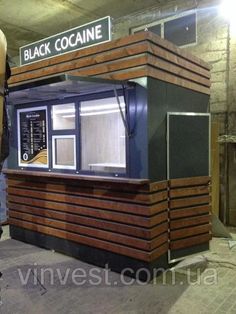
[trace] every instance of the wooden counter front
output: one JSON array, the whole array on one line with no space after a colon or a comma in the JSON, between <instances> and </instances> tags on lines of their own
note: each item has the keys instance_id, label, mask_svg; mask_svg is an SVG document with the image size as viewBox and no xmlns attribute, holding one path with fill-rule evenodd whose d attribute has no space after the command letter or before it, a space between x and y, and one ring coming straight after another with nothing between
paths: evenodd
<instances>
[{"instance_id":1,"label":"wooden counter front","mask_svg":"<svg viewBox=\"0 0 236 314\"><path fill-rule=\"evenodd\" d=\"M39 172L6 170L8 190L7 188L10 225L75 242L84 245L104 250L147 262L151 262L167 252L168 248L168 201L167 182L152 183L148 180L142 180L115 178L71 175Z\"/></svg>"},{"instance_id":2,"label":"wooden counter front","mask_svg":"<svg viewBox=\"0 0 236 314\"><path fill-rule=\"evenodd\" d=\"M71 246L69 253L86 248L85 258L79 254L75 254L76 257L94 264L103 266L112 258L119 267L122 256L125 267L137 265L137 269L144 266L155 265L160 268L159 259L167 259L167 250L175 258L181 257L208 249L211 236L210 214L211 210L211 193L209 177L201 177L178 179L153 183L145 179L134 179L87 176L16 170L6 170L7 180L7 195L10 221L11 234L13 238L49 248L68 253L67 246ZM104 262L99 264L99 258L104 258ZM117 270L121 271L122 267Z\"/></svg>"}]
</instances>

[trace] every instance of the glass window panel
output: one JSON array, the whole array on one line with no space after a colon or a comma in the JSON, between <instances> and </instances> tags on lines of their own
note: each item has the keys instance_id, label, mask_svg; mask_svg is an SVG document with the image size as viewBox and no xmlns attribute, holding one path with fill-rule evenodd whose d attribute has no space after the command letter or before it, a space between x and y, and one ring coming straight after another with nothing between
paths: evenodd
<instances>
[{"instance_id":1,"label":"glass window panel","mask_svg":"<svg viewBox=\"0 0 236 314\"><path fill-rule=\"evenodd\" d=\"M156 24L158 25L149 26L148 25L147 30L152 32L160 36L161 36L161 24Z\"/></svg>"},{"instance_id":2,"label":"glass window panel","mask_svg":"<svg viewBox=\"0 0 236 314\"><path fill-rule=\"evenodd\" d=\"M171 20L164 23L164 38L170 41L179 46L181 46L189 44L196 43L196 13L188 15L182 17Z\"/></svg>"},{"instance_id":3,"label":"glass window panel","mask_svg":"<svg viewBox=\"0 0 236 314\"><path fill-rule=\"evenodd\" d=\"M75 160L76 160L75 153L75 137L76 136L73 135L69 136L54 136L52 137L53 145L53 168L70 169L75 169L76 165Z\"/></svg>"},{"instance_id":4,"label":"glass window panel","mask_svg":"<svg viewBox=\"0 0 236 314\"><path fill-rule=\"evenodd\" d=\"M133 33L136 33L146 31L150 31L160 36L161 36L161 24L156 24L158 25L149 26L145 26L141 29L136 29L136 30L134 29Z\"/></svg>"},{"instance_id":5,"label":"glass window panel","mask_svg":"<svg viewBox=\"0 0 236 314\"><path fill-rule=\"evenodd\" d=\"M53 130L58 130L75 129L75 104L73 103L68 103L70 104L57 105L53 105L52 108L52 120Z\"/></svg>"},{"instance_id":6,"label":"glass window panel","mask_svg":"<svg viewBox=\"0 0 236 314\"><path fill-rule=\"evenodd\" d=\"M81 168L84 170L99 171L117 173L126 173L126 148L125 129L117 101L116 97L81 102L80 114L81 118ZM125 113L125 105L123 97L120 97L120 102L123 113Z\"/></svg>"}]
</instances>

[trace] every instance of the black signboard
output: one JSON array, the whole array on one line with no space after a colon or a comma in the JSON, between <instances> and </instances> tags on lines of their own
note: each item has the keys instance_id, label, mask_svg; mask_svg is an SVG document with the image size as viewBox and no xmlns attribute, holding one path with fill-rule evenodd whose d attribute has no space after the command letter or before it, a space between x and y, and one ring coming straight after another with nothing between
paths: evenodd
<instances>
[{"instance_id":1,"label":"black signboard","mask_svg":"<svg viewBox=\"0 0 236 314\"><path fill-rule=\"evenodd\" d=\"M111 27L110 16L103 18L81 26L77 27L56 35L52 36L31 44L24 46L20 48L20 61L21 65L29 64L30 63L45 59L68 52L81 49L87 47L102 43L111 40Z\"/></svg>"},{"instance_id":2,"label":"black signboard","mask_svg":"<svg viewBox=\"0 0 236 314\"><path fill-rule=\"evenodd\" d=\"M47 137L47 111L46 107L40 107L34 110L34 108L24 109L18 110L18 133L19 139L18 138L19 161L19 166L45 167L49 166L48 165Z\"/></svg>"}]
</instances>

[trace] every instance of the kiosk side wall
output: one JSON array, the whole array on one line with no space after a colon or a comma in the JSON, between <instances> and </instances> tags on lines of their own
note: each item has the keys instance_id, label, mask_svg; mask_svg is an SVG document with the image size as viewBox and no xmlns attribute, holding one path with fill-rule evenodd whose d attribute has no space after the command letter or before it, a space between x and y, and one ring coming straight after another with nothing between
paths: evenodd
<instances>
[{"instance_id":1,"label":"kiosk side wall","mask_svg":"<svg viewBox=\"0 0 236 314\"><path fill-rule=\"evenodd\" d=\"M148 152L149 174L148 179L155 181L167 179L167 112L184 112L207 113L209 101L209 96L205 94L200 93L158 80L152 78L148 78L148 137L149 147ZM182 177L187 177L184 172ZM208 175L207 173L203 175Z\"/></svg>"}]
</instances>

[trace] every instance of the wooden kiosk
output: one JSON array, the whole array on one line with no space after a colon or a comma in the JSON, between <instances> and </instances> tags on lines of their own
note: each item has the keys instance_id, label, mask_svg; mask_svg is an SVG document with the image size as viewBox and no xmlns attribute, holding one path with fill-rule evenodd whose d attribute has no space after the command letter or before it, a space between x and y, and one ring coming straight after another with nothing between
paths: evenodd
<instances>
[{"instance_id":1,"label":"wooden kiosk","mask_svg":"<svg viewBox=\"0 0 236 314\"><path fill-rule=\"evenodd\" d=\"M151 271L155 268L162 267L185 256L207 250L210 238L210 155L209 151L210 123L208 108L210 89L210 68L206 63L149 32L143 32L103 44L13 69L13 75L10 81L10 97L13 126L12 130L11 151L6 171L8 202L10 221L10 233L12 238L69 254L87 262L101 266L108 264L111 269L119 272L126 267L132 267L134 275L141 267Z\"/></svg>"}]
</instances>

